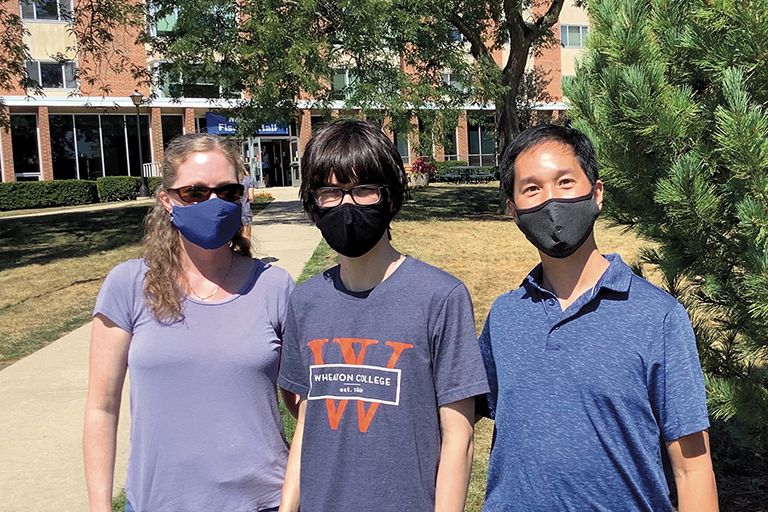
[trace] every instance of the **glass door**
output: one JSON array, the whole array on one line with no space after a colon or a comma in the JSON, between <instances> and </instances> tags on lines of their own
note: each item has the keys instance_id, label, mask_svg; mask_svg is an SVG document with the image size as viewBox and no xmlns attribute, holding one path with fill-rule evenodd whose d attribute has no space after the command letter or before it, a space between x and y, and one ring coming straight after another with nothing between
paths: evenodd
<instances>
[{"instance_id":1,"label":"glass door","mask_svg":"<svg viewBox=\"0 0 768 512\"><path fill-rule=\"evenodd\" d=\"M296 187L300 186L301 182L300 155L299 150L299 140L296 138L292 138L290 142L290 146L291 164L290 163L291 172L292 186Z\"/></svg>"}]
</instances>

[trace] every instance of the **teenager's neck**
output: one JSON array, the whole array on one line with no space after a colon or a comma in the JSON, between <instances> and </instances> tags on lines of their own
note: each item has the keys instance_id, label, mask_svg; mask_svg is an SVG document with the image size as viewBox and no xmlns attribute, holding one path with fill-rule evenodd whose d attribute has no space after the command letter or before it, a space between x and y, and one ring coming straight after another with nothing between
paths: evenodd
<instances>
[{"instance_id":1,"label":"teenager's neck","mask_svg":"<svg viewBox=\"0 0 768 512\"><path fill-rule=\"evenodd\" d=\"M386 279L397 268L404 258L398 251L393 248L386 233L373 249L361 256L353 259L339 254L340 268L340 278L345 288L350 291L357 292L370 290Z\"/></svg>"},{"instance_id":2,"label":"teenager's neck","mask_svg":"<svg viewBox=\"0 0 768 512\"><path fill-rule=\"evenodd\" d=\"M609 265L608 261L597 249L593 233L578 250L570 256L565 258L554 258L541 253L542 265L543 286L554 293L565 307L574 301L585 292L595 286L598 281Z\"/></svg>"}]
</instances>

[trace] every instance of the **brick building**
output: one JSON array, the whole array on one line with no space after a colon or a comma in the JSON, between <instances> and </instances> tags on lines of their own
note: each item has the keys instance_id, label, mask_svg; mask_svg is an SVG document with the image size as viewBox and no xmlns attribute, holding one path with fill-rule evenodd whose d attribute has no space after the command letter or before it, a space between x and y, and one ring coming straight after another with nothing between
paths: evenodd
<instances>
[{"instance_id":1,"label":"brick building","mask_svg":"<svg viewBox=\"0 0 768 512\"><path fill-rule=\"evenodd\" d=\"M90 91L81 84L81 95L75 95L77 61L70 49L75 45L66 22L62 20L62 10L70 9L72 0L0 0L2 9L18 9L28 33L26 39L31 59L25 63L28 75L42 86L45 95L28 97L24 89L0 90L11 119L10 128L0 129L0 174L3 182L28 180L93 179L102 176L151 174L162 159L164 147L177 134L199 131L227 132L229 121L211 116L210 109L227 106L225 100L208 100L218 94L216 84L183 84L184 97L179 101L170 99L168 90L154 91L159 97L137 109L129 96L138 86L128 70L120 74L106 71L101 80L110 87L106 97L94 85ZM298 118L288 123L267 123L257 135L243 142L243 152L252 169L264 166L264 185L297 185L299 179L297 165L290 165L297 160L312 132L323 120L322 113L303 108ZM581 52L589 23L585 10L566 5L554 30L562 45L544 50L539 56L529 58L528 67L537 66L546 72L550 81L548 91L554 102L539 108L554 111L563 109L561 82L575 74L575 61ZM460 116L457 128L433 154L439 159L465 160L472 166L495 165L494 134L485 124L473 122L477 117L492 116L493 112L472 112L470 107ZM408 136L385 129L408 164L414 160L418 129L412 130ZM132 62L151 69L156 63L143 45L133 44L136 34L127 33L122 36ZM349 70L339 69L334 79L334 86L342 88L349 83ZM500 65L507 57L505 48L493 55ZM70 56L68 61L54 60L53 55ZM139 91L146 97L151 91L139 87ZM139 158L139 136L143 153Z\"/></svg>"}]
</instances>

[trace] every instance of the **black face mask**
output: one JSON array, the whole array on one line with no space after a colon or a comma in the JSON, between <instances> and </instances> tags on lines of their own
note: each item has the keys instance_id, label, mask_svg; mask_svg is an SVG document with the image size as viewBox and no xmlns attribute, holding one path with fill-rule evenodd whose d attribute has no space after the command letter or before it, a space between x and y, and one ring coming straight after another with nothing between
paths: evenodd
<instances>
[{"instance_id":1,"label":"black face mask","mask_svg":"<svg viewBox=\"0 0 768 512\"><path fill-rule=\"evenodd\" d=\"M532 208L516 210L517 216L517 225L526 237L537 249L554 258L564 258L569 256L582 246L592 231L600 210L597 203L594 199L594 187L591 192L584 196L573 198L552 198Z\"/></svg>"},{"instance_id":2,"label":"black face mask","mask_svg":"<svg viewBox=\"0 0 768 512\"><path fill-rule=\"evenodd\" d=\"M329 208L318 208L317 212L318 218L316 224L329 246L338 253L348 257L358 257L364 255L376 245L384 234L391 220L388 201L383 200L377 204L368 206L360 206L353 204L345 204Z\"/></svg>"}]
</instances>

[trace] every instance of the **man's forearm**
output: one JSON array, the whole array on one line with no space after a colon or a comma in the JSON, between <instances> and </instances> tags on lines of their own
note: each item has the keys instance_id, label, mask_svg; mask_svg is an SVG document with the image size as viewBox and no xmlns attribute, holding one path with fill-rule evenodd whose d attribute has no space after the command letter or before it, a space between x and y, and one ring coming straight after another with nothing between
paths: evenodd
<instances>
[{"instance_id":1,"label":"man's forearm","mask_svg":"<svg viewBox=\"0 0 768 512\"><path fill-rule=\"evenodd\" d=\"M678 496L678 508L679 512L719 512L717 492L713 471L701 470L697 471L682 472L675 475L675 480Z\"/></svg>"}]
</instances>

